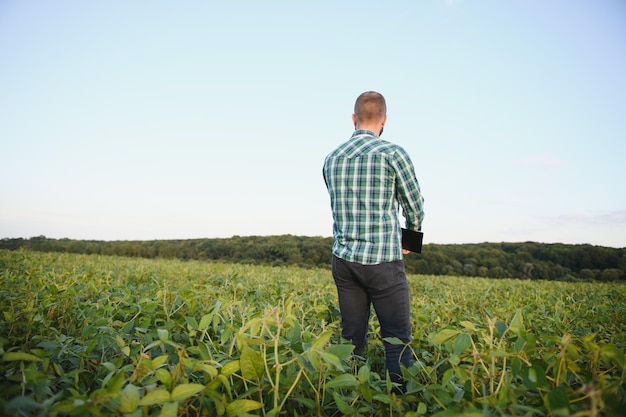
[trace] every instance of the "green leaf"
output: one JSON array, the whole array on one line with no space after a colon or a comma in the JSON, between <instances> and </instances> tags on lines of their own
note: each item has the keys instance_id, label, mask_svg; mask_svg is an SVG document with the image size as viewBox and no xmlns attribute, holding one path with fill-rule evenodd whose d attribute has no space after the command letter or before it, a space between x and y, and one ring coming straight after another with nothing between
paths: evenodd
<instances>
[{"instance_id":1,"label":"green leaf","mask_svg":"<svg viewBox=\"0 0 626 417\"><path fill-rule=\"evenodd\" d=\"M326 352L330 353L338 357L339 359L344 360L348 358L352 353L354 349L354 345L350 344L341 344L329 346L326 350Z\"/></svg>"},{"instance_id":2,"label":"green leaf","mask_svg":"<svg viewBox=\"0 0 626 417\"><path fill-rule=\"evenodd\" d=\"M218 374L207 386L208 389L213 390L217 389L220 385L223 385L226 391L230 396L231 392L231 388L230 385L229 378L221 374Z\"/></svg>"},{"instance_id":3,"label":"green leaf","mask_svg":"<svg viewBox=\"0 0 626 417\"><path fill-rule=\"evenodd\" d=\"M534 364L529 368L527 368L527 372L523 375L523 383L526 388L530 390L534 390L538 388L547 388L548 384L546 376L545 371L539 364Z\"/></svg>"},{"instance_id":4,"label":"green leaf","mask_svg":"<svg viewBox=\"0 0 626 417\"><path fill-rule=\"evenodd\" d=\"M446 409L448 410L439 411L429 416L430 417L466 417L470 414L468 413L461 413L458 411L451 409ZM478 417L482 417L484 416L480 413Z\"/></svg>"},{"instance_id":5,"label":"green leaf","mask_svg":"<svg viewBox=\"0 0 626 417\"><path fill-rule=\"evenodd\" d=\"M9 412L9 414L16 415L35 415L34 411L40 408L40 404L32 398L27 396L20 396L13 398L5 404L4 409L5 412ZM22 411L22 413L11 413L15 411Z\"/></svg>"},{"instance_id":6,"label":"green leaf","mask_svg":"<svg viewBox=\"0 0 626 417\"><path fill-rule=\"evenodd\" d=\"M471 339L469 335L465 333L461 333L456 339L454 345L453 352L458 355L459 354L464 352L469 348L472 346Z\"/></svg>"},{"instance_id":7,"label":"green leaf","mask_svg":"<svg viewBox=\"0 0 626 417\"><path fill-rule=\"evenodd\" d=\"M143 349L144 352L148 352L149 351L153 348L160 345L162 342L158 340L152 342Z\"/></svg>"},{"instance_id":8,"label":"green leaf","mask_svg":"<svg viewBox=\"0 0 626 417\"><path fill-rule=\"evenodd\" d=\"M545 404L548 409L553 416L558 417L566 417L570 415L570 407L569 400L566 388L562 387L557 387L549 392L545 397Z\"/></svg>"},{"instance_id":9,"label":"green leaf","mask_svg":"<svg viewBox=\"0 0 626 417\"><path fill-rule=\"evenodd\" d=\"M387 337L382 339L384 340L384 341L392 345L404 345L405 343L400 339L396 337Z\"/></svg>"},{"instance_id":10,"label":"green leaf","mask_svg":"<svg viewBox=\"0 0 626 417\"><path fill-rule=\"evenodd\" d=\"M299 323L294 323L294 325L288 329L286 333L286 337L289 341L291 345L295 345L301 341L302 336L300 327Z\"/></svg>"},{"instance_id":11,"label":"green leaf","mask_svg":"<svg viewBox=\"0 0 626 417\"><path fill-rule=\"evenodd\" d=\"M41 349L33 348L29 350L32 351L30 352L38 357L43 358L44 358L48 356L45 350Z\"/></svg>"},{"instance_id":12,"label":"green leaf","mask_svg":"<svg viewBox=\"0 0 626 417\"><path fill-rule=\"evenodd\" d=\"M240 359L240 363L241 373L244 378L251 380L258 380L263 374L264 368L264 364L263 359L261 353L251 348L246 344L243 347Z\"/></svg>"},{"instance_id":13,"label":"green leaf","mask_svg":"<svg viewBox=\"0 0 626 417\"><path fill-rule=\"evenodd\" d=\"M312 344L311 349L319 350L323 349L328 342L330 338L332 335L332 331L326 331L322 333L321 333L318 337Z\"/></svg>"},{"instance_id":14,"label":"green leaf","mask_svg":"<svg viewBox=\"0 0 626 417\"><path fill-rule=\"evenodd\" d=\"M258 401L242 399L239 399L234 401L227 406L226 411L229 416L237 416L237 415L262 408L264 404Z\"/></svg>"},{"instance_id":15,"label":"green leaf","mask_svg":"<svg viewBox=\"0 0 626 417\"><path fill-rule=\"evenodd\" d=\"M525 327L523 323L523 318L522 311L521 309L517 309L509 327L509 328L514 334L518 336L523 337L526 335L526 331Z\"/></svg>"},{"instance_id":16,"label":"green leaf","mask_svg":"<svg viewBox=\"0 0 626 417\"><path fill-rule=\"evenodd\" d=\"M131 413L136 410L139 404L140 397L139 388L132 384L128 384L122 391L122 394L120 400L120 411L124 413Z\"/></svg>"},{"instance_id":17,"label":"green leaf","mask_svg":"<svg viewBox=\"0 0 626 417\"><path fill-rule=\"evenodd\" d=\"M152 359L152 369L155 369L160 367L168 361L168 355L162 355Z\"/></svg>"},{"instance_id":18,"label":"green leaf","mask_svg":"<svg viewBox=\"0 0 626 417\"><path fill-rule=\"evenodd\" d=\"M461 321L459 324L466 329L474 331L477 331L477 329L473 323L468 321ZM420 404L422 404L421 402Z\"/></svg>"},{"instance_id":19,"label":"green leaf","mask_svg":"<svg viewBox=\"0 0 626 417\"><path fill-rule=\"evenodd\" d=\"M222 416L226 413L225 404L223 393L214 390L208 389L204 393L208 398L212 404L215 408L215 413L212 415ZM203 398L203 404L205 401Z\"/></svg>"},{"instance_id":20,"label":"green leaf","mask_svg":"<svg viewBox=\"0 0 626 417\"><path fill-rule=\"evenodd\" d=\"M327 388L344 387L355 387L359 384L355 376L351 374L342 374L329 381L326 385Z\"/></svg>"},{"instance_id":21,"label":"green leaf","mask_svg":"<svg viewBox=\"0 0 626 417\"><path fill-rule=\"evenodd\" d=\"M157 329L157 331L158 337L161 342L166 342L169 338L169 333L167 329Z\"/></svg>"},{"instance_id":22,"label":"green leaf","mask_svg":"<svg viewBox=\"0 0 626 417\"><path fill-rule=\"evenodd\" d=\"M341 371L345 369L342 363L337 356L334 355L324 351L320 351L319 354L324 361L325 362L335 367L336 369Z\"/></svg>"},{"instance_id":23,"label":"green leaf","mask_svg":"<svg viewBox=\"0 0 626 417\"><path fill-rule=\"evenodd\" d=\"M432 338L433 343L440 345L444 343L459 334L459 330L449 329L443 329Z\"/></svg>"},{"instance_id":24,"label":"green leaf","mask_svg":"<svg viewBox=\"0 0 626 417\"><path fill-rule=\"evenodd\" d=\"M359 391L363 397L366 401L371 402L372 400L372 390L369 381L367 382L363 382L359 384Z\"/></svg>"},{"instance_id":25,"label":"green leaf","mask_svg":"<svg viewBox=\"0 0 626 417\"><path fill-rule=\"evenodd\" d=\"M159 381L164 384L167 389L171 391L172 385L172 376L170 372L167 368L159 368L155 373L156 376Z\"/></svg>"},{"instance_id":26,"label":"green leaf","mask_svg":"<svg viewBox=\"0 0 626 417\"><path fill-rule=\"evenodd\" d=\"M209 375L210 378L213 378L218 375L218 371L217 370L214 366L208 364L202 363L198 363L195 365L197 369L201 370Z\"/></svg>"},{"instance_id":27,"label":"green leaf","mask_svg":"<svg viewBox=\"0 0 626 417\"><path fill-rule=\"evenodd\" d=\"M625 355L624 351L622 351L616 346L611 344L607 344L600 348L600 354L603 359L608 363L613 362L618 365L619 369L624 369L626 360L625 359Z\"/></svg>"},{"instance_id":28,"label":"green leaf","mask_svg":"<svg viewBox=\"0 0 626 417\"><path fill-rule=\"evenodd\" d=\"M515 352L521 352L526 344L526 340L522 337L518 337L515 342L514 347Z\"/></svg>"},{"instance_id":29,"label":"green leaf","mask_svg":"<svg viewBox=\"0 0 626 417\"><path fill-rule=\"evenodd\" d=\"M520 376L522 368L522 361L517 357L513 357L511 360L511 369L513 376Z\"/></svg>"},{"instance_id":30,"label":"green leaf","mask_svg":"<svg viewBox=\"0 0 626 417\"><path fill-rule=\"evenodd\" d=\"M41 361L43 360L39 357L29 353L21 352L8 352L3 355L2 361Z\"/></svg>"},{"instance_id":31,"label":"green leaf","mask_svg":"<svg viewBox=\"0 0 626 417\"><path fill-rule=\"evenodd\" d=\"M159 413L159 417L177 417L178 415L178 402L169 402L164 404L160 414Z\"/></svg>"},{"instance_id":32,"label":"green leaf","mask_svg":"<svg viewBox=\"0 0 626 417\"><path fill-rule=\"evenodd\" d=\"M119 372L113 376L112 377L108 382L107 387L107 391L110 393L116 393L121 390L123 386L125 381L125 377L123 372Z\"/></svg>"},{"instance_id":33,"label":"green leaf","mask_svg":"<svg viewBox=\"0 0 626 417\"><path fill-rule=\"evenodd\" d=\"M502 337L508 329L507 324L500 320L497 320L495 323L495 328L499 336Z\"/></svg>"},{"instance_id":34,"label":"green leaf","mask_svg":"<svg viewBox=\"0 0 626 417\"><path fill-rule=\"evenodd\" d=\"M334 398L338 408L341 413L345 415L352 414L354 414L356 410L352 407L345 401L335 392L333 392L333 398Z\"/></svg>"},{"instance_id":35,"label":"green leaf","mask_svg":"<svg viewBox=\"0 0 626 417\"><path fill-rule=\"evenodd\" d=\"M116 335L115 337L116 343L118 346L118 347L122 348L122 347L126 346L126 342L124 340L120 335Z\"/></svg>"},{"instance_id":36,"label":"green leaf","mask_svg":"<svg viewBox=\"0 0 626 417\"><path fill-rule=\"evenodd\" d=\"M186 316L184 319L188 326L193 330L199 330L198 327L199 327L197 322L194 317Z\"/></svg>"},{"instance_id":37,"label":"green leaf","mask_svg":"<svg viewBox=\"0 0 626 417\"><path fill-rule=\"evenodd\" d=\"M171 397L168 391L160 388L153 391L148 392L139 402L139 406L146 406L160 404L164 404L170 401Z\"/></svg>"},{"instance_id":38,"label":"green leaf","mask_svg":"<svg viewBox=\"0 0 626 417\"><path fill-rule=\"evenodd\" d=\"M528 368L524 371L526 371L523 376L523 385L529 390L536 390L537 386L536 385L537 375L536 370L535 370L531 368Z\"/></svg>"},{"instance_id":39,"label":"green leaf","mask_svg":"<svg viewBox=\"0 0 626 417\"><path fill-rule=\"evenodd\" d=\"M525 342L524 349L526 351L532 351L536 348L537 344L537 340L536 336L531 333L527 333L524 339L526 343Z\"/></svg>"},{"instance_id":40,"label":"green leaf","mask_svg":"<svg viewBox=\"0 0 626 417\"><path fill-rule=\"evenodd\" d=\"M238 360L234 360L223 365L221 369L221 374L227 377L231 376L231 375L240 370L240 361Z\"/></svg>"},{"instance_id":41,"label":"green leaf","mask_svg":"<svg viewBox=\"0 0 626 417\"><path fill-rule=\"evenodd\" d=\"M202 317L198 327L199 330L204 330L208 329L208 328L211 323L213 318L213 314L211 313L207 314L206 314Z\"/></svg>"},{"instance_id":42,"label":"green leaf","mask_svg":"<svg viewBox=\"0 0 626 417\"><path fill-rule=\"evenodd\" d=\"M197 394L205 389L205 385L194 383L189 383L187 384L181 384L176 386L173 390L171 396L171 401L180 401L188 398L192 396Z\"/></svg>"},{"instance_id":43,"label":"green leaf","mask_svg":"<svg viewBox=\"0 0 626 417\"><path fill-rule=\"evenodd\" d=\"M535 372L536 378L536 386L539 388L547 388L548 386L548 382L545 371L541 366L537 364L533 364L532 368Z\"/></svg>"},{"instance_id":44,"label":"green leaf","mask_svg":"<svg viewBox=\"0 0 626 417\"><path fill-rule=\"evenodd\" d=\"M320 371L321 362L320 361L319 354L315 351L310 349L307 353L307 355L313 367L316 371Z\"/></svg>"},{"instance_id":45,"label":"green leaf","mask_svg":"<svg viewBox=\"0 0 626 417\"><path fill-rule=\"evenodd\" d=\"M390 402L390 397L384 394L377 394L373 396L374 401L375 400L381 402L385 404L389 404Z\"/></svg>"},{"instance_id":46,"label":"green leaf","mask_svg":"<svg viewBox=\"0 0 626 417\"><path fill-rule=\"evenodd\" d=\"M360 383L365 383L369 382L370 374L370 367L366 364L365 364L359 368L358 373L358 379Z\"/></svg>"},{"instance_id":47,"label":"green leaf","mask_svg":"<svg viewBox=\"0 0 626 417\"><path fill-rule=\"evenodd\" d=\"M265 413L265 417L276 417L281 412L281 408L279 405L271 410L266 414Z\"/></svg>"},{"instance_id":48,"label":"green leaf","mask_svg":"<svg viewBox=\"0 0 626 417\"><path fill-rule=\"evenodd\" d=\"M315 403L312 399L301 396L294 396L293 399L307 408L311 410L315 409Z\"/></svg>"}]
</instances>

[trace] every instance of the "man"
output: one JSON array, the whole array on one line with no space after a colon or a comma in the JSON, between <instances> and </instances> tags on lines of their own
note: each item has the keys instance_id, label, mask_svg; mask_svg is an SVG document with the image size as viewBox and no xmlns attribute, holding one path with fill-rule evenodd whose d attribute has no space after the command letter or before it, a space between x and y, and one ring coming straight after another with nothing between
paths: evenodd
<instances>
[{"instance_id":1,"label":"man","mask_svg":"<svg viewBox=\"0 0 626 417\"><path fill-rule=\"evenodd\" d=\"M355 355L364 356L371 304L380 322L382 338L395 337L406 343L412 339L409 292L404 267L403 254L409 253L401 247L400 207L406 220L406 228L420 231L423 218L423 200L412 162L404 149L380 138L387 119L385 98L377 92L366 92L357 97L352 118L355 128L351 138L327 156L324 163L323 176L330 195L334 234L332 273L336 284L342 321L342 337L353 342ZM406 346L384 342L387 369L393 382L403 385L401 365L411 365L411 352Z\"/></svg>"}]
</instances>

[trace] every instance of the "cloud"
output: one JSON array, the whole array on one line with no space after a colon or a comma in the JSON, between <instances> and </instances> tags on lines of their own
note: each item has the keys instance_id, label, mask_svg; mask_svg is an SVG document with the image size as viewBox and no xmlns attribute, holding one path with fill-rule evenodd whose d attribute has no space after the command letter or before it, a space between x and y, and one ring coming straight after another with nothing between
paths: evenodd
<instances>
[{"instance_id":1,"label":"cloud","mask_svg":"<svg viewBox=\"0 0 626 417\"><path fill-rule=\"evenodd\" d=\"M559 158L549 154L542 154L528 157L523 159L514 160L509 163L511 166L528 167L564 167L567 165L566 162Z\"/></svg>"}]
</instances>

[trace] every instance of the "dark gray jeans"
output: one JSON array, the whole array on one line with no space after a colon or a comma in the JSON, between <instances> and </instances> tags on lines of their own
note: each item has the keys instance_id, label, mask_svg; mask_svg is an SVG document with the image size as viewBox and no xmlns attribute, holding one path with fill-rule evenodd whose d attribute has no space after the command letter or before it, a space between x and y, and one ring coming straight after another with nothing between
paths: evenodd
<instances>
[{"instance_id":1,"label":"dark gray jeans","mask_svg":"<svg viewBox=\"0 0 626 417\"><path fill-rule=\"evenodd\" d=\"M342 320L342 337L352 342L355 347L354 351L356 355L363 356L367 341L368 324L370 315L370 306L373 305L380 324L382 338L395 337L407 343L412 339L412 333L410 321L410 305L408 285L402 260L373 265L364 265L347 261L333 255L332 266L332 272L337 287L339 304ZM400 363L408 367L411 363L411 350L402 345L395 345L384 342L386 367L391 377L393 382L402 382Z\"/></svg>"}]
</instances>

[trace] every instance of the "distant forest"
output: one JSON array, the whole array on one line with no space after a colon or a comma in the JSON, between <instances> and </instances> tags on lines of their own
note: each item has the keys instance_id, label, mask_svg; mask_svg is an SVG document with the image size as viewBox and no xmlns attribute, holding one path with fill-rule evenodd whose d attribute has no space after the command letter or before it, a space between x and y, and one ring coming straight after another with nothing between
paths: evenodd
<instances>
[{"instance_id":1,"label":"distant forest","mask_svg":"<svg viewBox=\"0 0 626 417\"><path fill-rule=\"evenodd\" d=\"M406 272L412 274L442 275L575 281L626 282L626 248L614 248L590 245L548 244L532 242L518 243L438 244L425 244L421 254L409 254L405 259ZM329 268L331 257L332 238L285 235L273 236L237 236L221 239L158 240L146 241L96 241L61 239L51 239L44 236L0 240L0 249L16 250L21 249L36 251L110 255L134 257L231 262L279 266L288 265Z\"/></svg>"}]
</instances>

